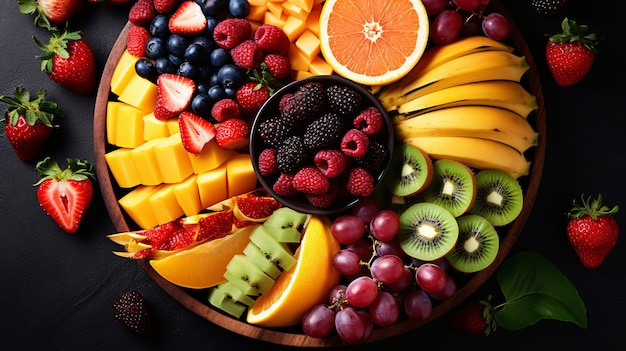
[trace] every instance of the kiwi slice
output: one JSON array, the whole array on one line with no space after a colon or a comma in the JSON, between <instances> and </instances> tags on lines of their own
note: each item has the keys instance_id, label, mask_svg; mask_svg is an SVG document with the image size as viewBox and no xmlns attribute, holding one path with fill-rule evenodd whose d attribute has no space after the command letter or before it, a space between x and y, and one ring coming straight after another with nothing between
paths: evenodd
<instances>
[{"instance_id":1,"label":"kiwi slice","mask_svg":"<svg viewBox=\"0 0 626 351\"><path fill-rule=\"evenodd\" d=\"M449 253L454 246L458 238L459 230L456 219L448 210L441 206L433 203L424 202L420 202L412 205L405 210L400 214L400 229L397 235L398 240L403 251L412 257L424 261L432 261L442 257Z\"/></svg>"},{"instance_id":2,"label":"kiwi slice","mask_svg":"<svg viewBox=\"0 0 626 351\"><path fill-rule=\"evenodd\" d=\"M486 268L495 260L499 249L499 237L495 228L488 220L481 216L469 214L457 218L459 229L459 237L452 251L445 256L452 267L459 271L466 273L470 273L477 272Z\"/></svg>"},{"instance_id":3,"label":"kiwi slice","mask_svg":"<svg viewBox=\"0 0 626 351\"><path fill-rule=\"evenodd\" d=\"M392 194L396 196L411 196L423 190L432 178L433 168L432 161L429 156L417 147L407 143L403 143L394 147L392 158L385 180L387 187Z\"/></svg>"},{"instance_id":4,"label":"kiwi slice","mask_svg":"<svg viewBox=\"0 0 626 351\"><path fill-rule=\"evenodd\" d=\"M515 220L521 212L523 205L523 194L521 186L515 178L503 171L494 169L480 171L475 175L477 186L475 202L470 209L469 213L483 216L495 226L503 226L508 224Z\"/></svg>"},{"instance_id":5,"label":"kiwi slice","mask_svg":"<svg viewBox=\"0 0 626 351\"><path fill-rule=\"evenodd\" d=\"M474 174L470 168L458 161L446 159L438 159L433 164L433 178L422 194L425 201L435 203L447 209L456 217L466 213L470 209L474 202L476 191L476 182Z\"/></svg>"}]
</instances>

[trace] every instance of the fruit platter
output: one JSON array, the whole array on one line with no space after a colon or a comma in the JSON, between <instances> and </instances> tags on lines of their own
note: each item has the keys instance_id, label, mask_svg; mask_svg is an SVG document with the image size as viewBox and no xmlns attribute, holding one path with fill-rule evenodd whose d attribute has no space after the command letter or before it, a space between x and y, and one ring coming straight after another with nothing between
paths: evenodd
<instances>
[{"instance_id":1,"label":"fruit platter","mask_svg":"<svg viewBox=\"0 0 626 351\"><path fill-rule=\"evenodd\" d=\"M409 50L398 54L406 61L381 74L372 73L363 61L350 56L359 51L348 41L341 41L351 1L333 0L233 1L218 10L205 5L212 2L181 1L149 19L129 18L110 53L98 88L94 114L94 146L97 177L109 215L117 231L108 237L120 245L119 258L135 260L162 289L192 312L225 329L260 341L302 347L327 347L380 340L413 330L447 313L481 286L505 259L521 233L534 202L542 174L546 140L546 123L542 89L531 52L500 1L478 1L484 30L446 39L448 28L457 22L446 15L477 12L477 8L462 10L473 1L441 2L459 8L433 16L432 1L398 1L398 9L371 9L393 13L405 5L417 15L397 18L401 26L419 23L414 31L399 31L391 48L380 44L381 56L393 61L392 50ZM470 233L481 233L477 258L469 255ZM389 35L376 23L367 23L365 32L372 37ZM200 60L211 61L215 75L192 65ZM196 58L203 45L212 45L211 58ZM487 205L499 196L504 204L497 211ZM455 195L442 196L447 187L457 187ZM179 58L177 71L167 67ZM398 44L414 40L408 49ZM300 122L302 115L314 122Z\"/></svg>"}]
</instances>

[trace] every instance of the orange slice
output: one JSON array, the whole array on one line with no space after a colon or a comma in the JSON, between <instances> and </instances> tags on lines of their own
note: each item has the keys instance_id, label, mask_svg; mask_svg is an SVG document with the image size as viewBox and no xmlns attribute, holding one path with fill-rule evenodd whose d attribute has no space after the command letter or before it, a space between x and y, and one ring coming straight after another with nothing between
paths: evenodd
<instances>
[{"instance_id":1,"label":"orange slice","mask_svg":"<svg viewBox=\"0 0 626 351\"><path fill-rule=\"evenodd\" d=\"M331 288L339 283L340 276L332 264L332 258L341 247L332 235L330 229L331 223L326 217L313 215L307 225L300 245L295 254L298 261L290 270L282 273L268 292L259 296L254 304L249 308L246 322L265 327L282 327L295 325L301 323L304 314L316 304L325 301Z\"/></svg>"},{"instance_id":2,"label":"orange slice","mask_svg":"<svg viewBox=\"0 0 626 351\"><path fill-rule=\"evenodd\" d=\"M221 238L212 240L189 249L182 250L170 256L164 258L148 261L155 271L164 278L174 284L183 287L197 289L202 289L214 286L226 280L223 276L227 265L235 254L241 254L246 246L249 242L249 236L256 225L252 225L243 228L233 233Z\"/></svg>"},{"instance_id":3,"label":"orange slice","mask_svg":"<svg viewBox=\"0 0 626 351\"><path fill-rule=\"evenodd\" d=\"M429 20L421 0L329 0L324 3L320 17L320 49L325 59L337 74L364 85L383 85L391 83L406 75L419 60L427 46L429 35Z\"/></svg>"}]
</instances>

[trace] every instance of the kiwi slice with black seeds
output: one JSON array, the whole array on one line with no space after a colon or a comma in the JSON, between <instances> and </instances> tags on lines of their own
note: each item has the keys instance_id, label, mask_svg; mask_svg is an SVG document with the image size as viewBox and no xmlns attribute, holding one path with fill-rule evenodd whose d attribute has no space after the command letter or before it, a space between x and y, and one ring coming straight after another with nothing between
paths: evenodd
<instances>
[{"instance_id":1,"label":"kiwi slice with black seeds","mask_svg":"<svg viewBox=\"0 0 626 351\"><path fill-rule=\"evenodd\" d=\"M432 161L429 156L417 147L406 143L402 143L394 147L392 158L385 180L388 189L394 196L412 196L424 189L432 179L433 167Z\"/></svg>"},{"instance_id":2,"label":"kiwi slice with black seeds","mask_svg":"<svg viewBox=\"0 0 626 351\"><path fill-rule=\"evenodd\" d=\"M470 209L474 202L476 191L476 181L473 171L465 165L457 161L448 159L438 159L433 164L433 177L429 184L424 190L422 194L425 201L435 203L447 209L456 217L466 213Z\"/></svg>"},{"instance_id":3,"label":"kiwi slice with black seeds","mask_svg":"<svg viewBox=\"0 0 626 351\"><path fill-rule=\"evenodd\" d=\"M468 213L483 216L495 226L503 226L508 224L515 220L519 215L523 207L523 192L521 186L517 180L510 175L503 171L494 169L480 170L475 176L477 186L475 202Z\"/></svg>"},{"instance_id":4,"label":"kiwi slice with black seeds","mask_svg":"<svg viewBox=\"0 0 626 351\"><path fill-rule=\"evenodd\" d=\"M445 256L452 267L461 272L468 273L472 273L477 272L486 268L494 261L498 253L499 247L499 237L495 228L488 220L481 216L469 214L457 218L459 229L459 237L452 251Z\"/></svg>"},{"instance_id":5,"label":"kiwi slice with black seeds","mask_svg":"<svg viewBox=\"0 0 626 351\"><path fill-rule=\"evenodd\" d=\"M414 258L424 261L432 261L443 257L452 250L458 238L459 231L458 224L455 217L446 209L434 203L420 202L410 206L400 214L400 229L397 235L398 240L401 247L406 254Z\"/></svg>"}]
</instances>

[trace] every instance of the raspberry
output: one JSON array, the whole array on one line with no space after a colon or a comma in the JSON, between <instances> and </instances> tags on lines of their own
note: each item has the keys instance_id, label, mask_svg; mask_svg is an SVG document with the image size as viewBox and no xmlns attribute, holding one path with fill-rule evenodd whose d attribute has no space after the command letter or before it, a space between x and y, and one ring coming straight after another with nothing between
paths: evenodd
<instances>
[{"instance_id":1,"label":"raspberry","mask_svg":"<svg viewBox=\"0 0 626 351\"><path fill-rule=\"evenodd\" d=\"M364 109L354 118L353 122L353 126L358 129L363 131L368 135L376 135L382 130L383 126L383 118L381 113L376 107L370 106Z\"/></svg>"},{"instance_id":2,"label":"raspberry","mask_svg":"<svg viewBox=\"0 0 626 351\"><path fill-rule=\"evenodd\" d=\"M133 24L147 28L151 23L157 13L152 0L137 0L132 6L129 11L128 18L129 22Z\"/></svg>"},{"instance_id":3,"label":"raspberry","mask_svg":"<svg viewBox=\"0 0 626 351\"><path fill-rule=\"evenodd\" d=\"M218 22L214 29L213 38L217 45L228 50L233 48L244 41L250 38L252 30L251 24L246 19L232 18L228 18Z\"/></svg>"},{"instance_id":4,"label":"raspberry","mask_svg":"<svg viewBox=\"0 0 626 351\"><path fill-rule=\"evenodd\" d=\"M254 39L266 54L275 53L283 56L287 56L291 42L289 38L282 29L276 26L268 24L263 24L258 27L254 34Z\"/></svg>"},{"instance_id":5,"label":"raspberry","mask_svg":"<svg viewBox=\"0 0 626 351\"><path fill-rule=\"evenodd\" d=\"M339 150L334 149L330 150L321 150L316 153L314 157L314 164L326 177L330 178L334 178L342 174L347 168L349 166L350 160L346 155Z\"/></svg>"},{"instance_id":6,"label":"raspberry","mask_svg":"<svg viewBox=\"0 0 626 351\"><path fill-rule=\"evenodd\" d=\"M281 172L293 174L305 164L308 160L308 155L301 137L296 135L295 135L288 138L278 147L276 156L278 168Z\"/></svg>"},{"instance_id":7,"label":"raspberry","mask_svg":"<svg viewBox=\"0 0 626 351\"><path fill-rule=\"evenodd\" d=\"M360 167L353 167L348 172L348 176L346 184L346 190L351 194L355 196L368 196L372 194L374 190L374 179L372 175L365 169Z\"/></svg>"},{"instance_id":8,"label":"raspberry","mask_svg":"<svg viewBox=\"0 0 626 351\"><path fill-rule=\"evenodd\" d=\"M365 155L368 149L369 143L369 139L367 135L363 132L357 129L352 129L348 130L342 138L341 143L341 151L347 155L353 157L361 157Z\"/></svg>"},{"instance_id":9,"label":"raspberry","mask_svg":"<svg viewBox=\"0 0 626 351\"><path fill-rule=\"evenodd\" d=\"M306 194L305 196L309 203L314 206L320 208L327 208L331 206L333 202L337 195L337 187L331 183L327 192L323 194Z\"/></svg>"},{"instance_id":10,"label":"raspberry","mask_svg":"<svg viewBox=\"0 0 626 351\"><path fill-rule=\"evenodd\" d=\"M259 135L266 145L271 147L278 148L282 143L286 139L294 134L294 131L292 127L290 127L283 123L280 117L274 117L261 122L258 126L258 131Z\"/></svg>"},{"instance_id":11,"label":"raspberry","mask_svg":"<svg viewBox=\"0 0 626 351\"><path fill-rule=\"evenodd\" d=\"M242 68L247 69L256 69L260 64L264 58L262 49L258 45L255 41L248 39L239 44L231 49L230 53L233 60L236 65Z\"/></svg>"},{"instance_id":12,"label":"raspberry","mask_svg":"<svg viewBox=\"0 0 626 351\"><path fill-rule=\"evenodd\" d=\"M294 197L300 194L293 186L293 175L284 173L281 173L273 185L273 191L277 194L283 196L290 197Z\"/></svg>"},{"instance_id":13,"label":"raspberry","mask_svg":"<svg viewBox=\"0 0 626 351\"><path fill-rule=\"evenodd\" d=\"M307 126L303 136L306 147L312 150L317 150L334 148L338 148L340 145L341 137L344 133L346 122L336 114L330 112L324 114L312 122Z\"/></svg>"},{"instance_id":14,"label":"raspberry","mask_svg":"<svg viewBox=\"0 0 626 351\"><path fill-rule=\"evenodd\" d=\"M300 192L306 194L315 194L319 195L327 192L329 188L329 182L328 178L323 175L320 170L315 167L311 166L306 166L298 170L293 179L293 187Z\"/></svg>"},{"instance_id":15,"label":"raspberry","mask_svg":"<svg viewBox=\"0 0 626 351\"><path fill-rule=\"evenodd\" d=\"M354 161L355 165L366 169L371 172L374 172L380 169L384 164L388 157L389 153L386 147L380 143L376 141L370 141L367 152L364 156L356 158Z\"/></svg>"},{"instance_id":16,"label":"raspberry","mask_svg":"<svg viewBox=\"0 0 626 351\"><path fill-rule=\"evenodd\" d=\"M235 100L226 98L216 101L212 107L211 111L211 115L216 121L221 122L233 118L241 118L241 108Z\"/></svg>"},{"instance_id":17,"label":"raspberry","mask_svg":"<svg viewBox=\"0 0 626 351\"><path fill-rule=\"evenodd\" d=\"M361 105L362 99L361 95L359 93L348 87L336 85L333 85L327 88L327 92L328 102L331 110L341 116L346 116L355 115L359 110Z\"/></svg>"},{"instance_id":18,"label":"raspberry","mask_svg":"<svg viewBox=\"0 0 626 351\"><path fill-rule=\"evenodd\" d=\"M272 175L273 174L278 173L278 169L276 159L276 149L271 148L267 148L262 151L259 155L258 162L258 166L260 173L264 176Z\"/></svg>"},{"instance_id":19,"label":"raspberry","mask_svg":"<svg viewBox=\"0 0 626 351\"><path fill-rule=\"evenodd\" d=\"M129 30L127 40L127 49L130 54L135 57L141 58L146 56L146 50L145 52L146 45L151 38L152 37L149 32L146 28L138 25L132 25Z\"/></svg>"},{"instance_id":20,"label":"raspberry","mask_svg":"<svg viewBox=\"0 0 626 351\"><path fill-rule=\"evenodd\" d=\"M270 73L275 79L280 80L287 78L290 72L290 63L287 57L282 55L276 54L267 54L263 59L263 63L267 66Z\"/></svg>"}]
</instances>

